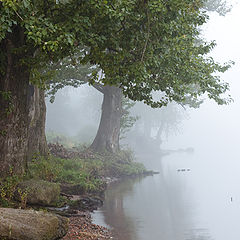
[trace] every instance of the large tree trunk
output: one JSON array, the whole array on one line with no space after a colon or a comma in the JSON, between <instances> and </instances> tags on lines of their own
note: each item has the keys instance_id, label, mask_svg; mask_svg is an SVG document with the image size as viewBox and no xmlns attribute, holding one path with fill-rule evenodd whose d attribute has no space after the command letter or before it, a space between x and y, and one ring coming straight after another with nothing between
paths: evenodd
<instances>
[{"instance_id":1,"label":"large tree trunk","mask_svg":"<svg viewBox=\"0 0 240 240\"><path fill-rule=\"evenodd\" d=\"M46 108L45 101L45 96L44 91L35 86L30 85L29 88L30 109L29 112L29 128L28 155L27 157L29 162L32 159L33 155L38 154L42 156L47 156L48 152L48 150L45 133Z\"/></svg>"},{"instance_id":2,"label":"large tree trunk","mask_svg":"<svg viewBox=\"0 0 240 240\"><path fill-rule=\"evenodd\" d=\"M27 158L32 156L32 154L36 152L46 156L47 153L47 148L45 134L45 119L46 109L44 99L44 92L35 87L29 85L30 69L22 60L26 58L30 59L33 55L34 49L29 52L25 51L23 46L25 45L24 32L18 25L13 29L13 33L9 34L0 44L1 53L5 55L0 60L1 67L0 72L0 177L8 176L10 168L16 174L23 174L27 165Z\"/></svg>"},{"instance_id":3,"label":"large tree trunk","mask_svg":"<svg viewBox=\"0 0 240 240\"><path fill-rule=\"evenodd\" d=\"M26 160L28 140L28 104L27 91L29 83L29 71L27 67L20 62L21 58L20 54L14 54L14 49L23 45L23 39L22 37L23 33L20 29L16 29L7 39L2 41L0 44L1 51L6 54L4 64L0 67L4 67L4 74L0 73L0 176L7 176L9 169L12 169L14 173L23 173L26 165Z\"/></svg>"},{"instance_id":4,"label":"large tree trunk","mask_svg":"<svg viewBox=\"0 0 240 240\"><path fill-rule=\"evenodd\" d=\"M102 88L101 92L103 92L104 96L102 107L102 113L99 127L95 138L90 148L94 151L99 152L108 151L114 153L118 151L119 149L120 122L122 114L122 93L121 89L116 87L110 86L106 86Z\"/></svg>"}]
</instances>

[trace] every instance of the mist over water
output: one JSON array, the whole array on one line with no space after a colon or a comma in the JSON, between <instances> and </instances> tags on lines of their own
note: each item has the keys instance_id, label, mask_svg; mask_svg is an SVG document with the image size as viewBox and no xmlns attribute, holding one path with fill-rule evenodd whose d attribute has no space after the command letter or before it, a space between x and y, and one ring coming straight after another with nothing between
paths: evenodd
<instances>
[{"instance_id":1,"label":"mist over water","mask_svg":"<svg viewBox=\"0 0 240 240\"><path fill-rule=\"evenodd\" d=\"M199 109L186 109L189 117L183 121L180 130L181 134L171 135L168 139L164 139L161 149L184 149L190 147L194 149L193 153L176 152L165 156L147 151L143 154L144 144L141 153L136 151L137 160L143 162L147 168L160 172L160 174L143 178L127 179L110 187L107 191L104 206L93 215L94 221L114 228L118 234L120 240L232 240L240 240L240 219L240 123L240 49L239 45L240 31L238 25L240 21L240 4L236 4L230 13L225 17L220 17L215 13L211 15L211 19L202 33L210 40L216 39L217 45L212 54L215 59L222 63L229 60L235 61L235 65L221 77L230 84L230 93L234 101L229 106L219 106L211 100L206 100ZM102 95L93 89L83 87L82 90L71 91L67 98L61 102L57 96L55 104L59 104L59 109L66 106L67 111L63 109L64 115L60 114L56 107L51 110L52 105L48 105L47 129L57 131L72 136L83 135L83 129L87 129L87 133L94 133L85 137L90 143L97 131L98 123L100 118ZM86 95L89 91L95 91L88 96L95 96L80 107L81 97ZM55 119L57 115L59 119L57 126ZM141 144L138 138L134 144ZM91 109L91 104L96 106Z\"/></svg>"},{"instance_id":2,"label":"mist over water","mask_svg":"<svg viewBox=\"0 0 240 240\"><path fill-rule=\"evenodd\" d=\"M235 61L235 66L222 76L225 81L229 82L231 90L230 94L234 100L229 106L218 106L208 99L199 109L192 109L188 110L190 118L183 121L181 134L172 136L160 146L164 149L194 148L194 153L190 154L182 153L176 153L166 156L139 156L139 160L144 162L148 168L161 171L159 175L136 180L127 180L118 186L109 189L106 196L106 203L117 201L120 193L122 205L121 209L125 221L132 221L133 227L125 227L125 234L122 239L133 240L155 239L168 240L240 240L240 234L239 222L240 218L240 150L239 146L240 138L240 50L239 46L240 30L236 25L240 20L240 7L238 3L224 19L214 14L204 32L208 39L216 39L218 44L212 55L220 62L231 60ZM109 209L105 206L93 216L103 215L106 222L117 229L122 224L112 222L112 218L119 218L115 211L116 205ZM126 192L120 189L125 185L132 185L131 189ZM189 169L189 171L179 171L182 169Z\"/></svg>"},{"instance_id":3,"label":"mist over water","mask_svg":"<svg viewBox=\"0 0 240 240\"><path fill-rule=\"evenodd\" d=\"M132 240L144 239L183 240L208 239L223 240L227 239L238 240L240 236L239 224L240 214L239 167L226 161L228 156L220 153L214 154L203 154L196 152L193 154L177 153L157 159L150 158L146 165L160 171L160 175L151 176L141 179L128 179L111 187L107 190L105 203L102 209L95 213L94 218L98 219L98 215L103 215L106 223L118 231L122 237L121 239ZM191 171L178 171L187 168Z\"/></svg>"}]
</instances>

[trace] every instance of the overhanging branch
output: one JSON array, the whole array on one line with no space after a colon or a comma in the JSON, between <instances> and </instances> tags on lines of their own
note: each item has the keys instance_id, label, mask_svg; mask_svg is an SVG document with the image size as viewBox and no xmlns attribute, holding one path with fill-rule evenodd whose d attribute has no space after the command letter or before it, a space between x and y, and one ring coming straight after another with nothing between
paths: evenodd
<instances>
[{"instance_id":1,"label":"overhanging branch","mask_svg":"<svg viewBox=\"0 0 240 240\"><path fill-rule=\"evenodd\" d=\"M92 86L99 91L104 94L105 93L105 89L104 86L98 83L94 83Z\"/></svg>"}]
</instances>

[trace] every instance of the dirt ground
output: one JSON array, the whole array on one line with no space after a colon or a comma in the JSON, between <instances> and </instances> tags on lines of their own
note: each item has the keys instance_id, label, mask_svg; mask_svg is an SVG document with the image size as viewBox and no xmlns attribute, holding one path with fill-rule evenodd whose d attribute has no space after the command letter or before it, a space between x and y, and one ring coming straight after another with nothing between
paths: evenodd
<instances>
[{"instance_id":1,"label":"dirt ground","mask_svg":"<svg viewBox=\"0 0 240 240\"><path fill-rule=\"evenodd\" d=\"M79 212L79 214L77 215L83 215L81 216L77 216L71 217L69 219L69 230L67 234L62 240L75 240L79 239L86 240L116 240L112 231L102 226L97 225L92 223L90 213L86 212Z\"/></svg>"}]
</instances>

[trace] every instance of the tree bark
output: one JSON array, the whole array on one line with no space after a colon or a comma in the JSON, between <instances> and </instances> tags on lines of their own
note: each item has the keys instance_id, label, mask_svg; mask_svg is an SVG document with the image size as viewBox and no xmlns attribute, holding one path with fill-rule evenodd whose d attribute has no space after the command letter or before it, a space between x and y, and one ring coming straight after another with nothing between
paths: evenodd
<instances>
[{"instance_id":1,"label":"tree bark","mask_svg":"<svg viewBox=\"0 0 240 240\"><path fill-rule=\"evenodd\" d=\"M101 91L104 95L102 106L102 113L99 127L97 133L96 137L90 147L90 149L96 152L102 152L107 151L115 153L120 149L119 145L120 127L120 122L122 114L122 93L121 89L116 87L110 86L104 86Z\"/></svg>"},{"instance_id":2,"label":"tree bark","mask_svg":"<svg viewBox=\"0 0 240 240\"><path fill-rule=\"evenodd\" d=\"M35 86L29 85L29 98L30 102L29 117L29 126L28 147L28 152L27 159L29 162L32 158L34 154L38 154L42 156L47 156L48 152L47 142L46 139L45 132L46 110L45 99L45 95L44 91Z\"/></svg>"},{"instance_id":3,"label":"tree bark","mask_svg":"<svg viewBox=\"0 0 240 240\"><path fill-rule=\"evenodd\" d=\"M6 38L0 42L0 49L1 57L0 61L1 65L0 78L0 178L9 175L9 170L16 174L23 174L27 165L27 158L30 158L34 152L38 152L44 156L47 152L47 147L45 135L45 119L46 109L44 99L44 92L36 87L29 85L30 73L30 67L24 63L24 59L33 57L34 49L27 51L24 48L25 45L24 32L19 26L13 27L13 32L8 34Z\"/></svg>"},{"instance_id":4,"label":"tree bark","mask_svg":"<svg viewBox=\"0 0 240 240\"><path fill-rule=\"evenodd\" d=\"M21 29L17 29L11 35L0 43L1 52L5 53L4 74L0 74L0 177L7 176L10 169L15 173L19 174L23 173L26 166L26 159L28 140L28 108L27 89L28 89L30 73L26 65L21 64L22 55L14 53L14 49L23 45L22 33Z\"/></svg>"}]
</instances>

